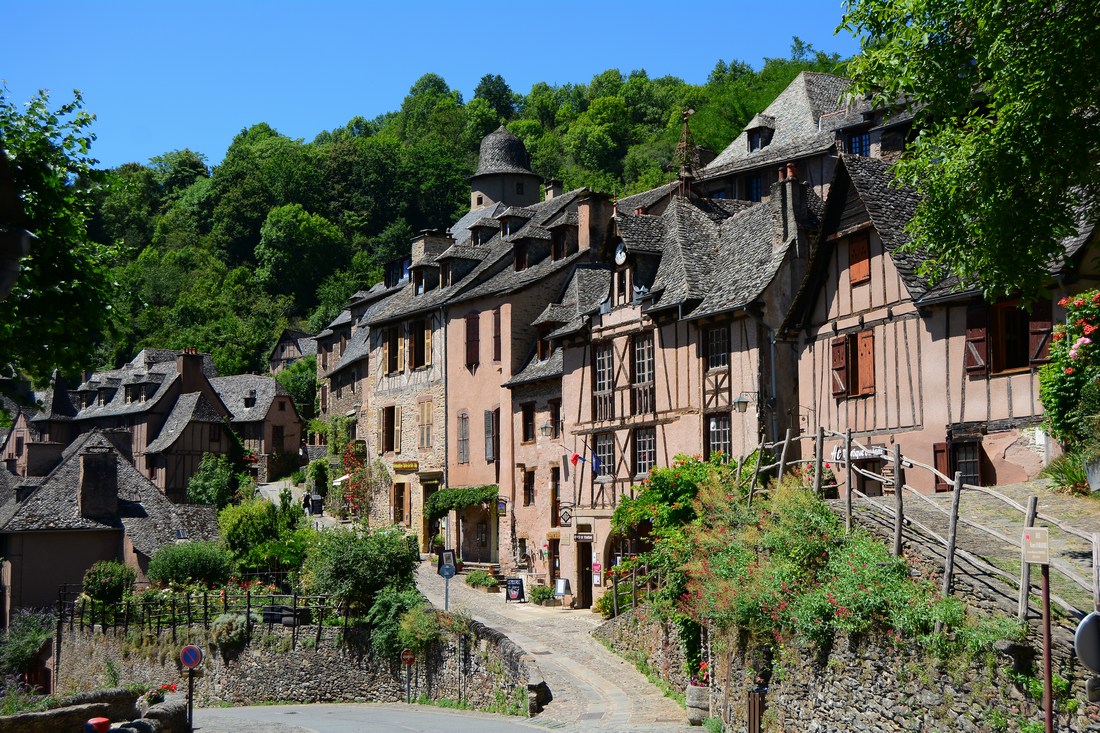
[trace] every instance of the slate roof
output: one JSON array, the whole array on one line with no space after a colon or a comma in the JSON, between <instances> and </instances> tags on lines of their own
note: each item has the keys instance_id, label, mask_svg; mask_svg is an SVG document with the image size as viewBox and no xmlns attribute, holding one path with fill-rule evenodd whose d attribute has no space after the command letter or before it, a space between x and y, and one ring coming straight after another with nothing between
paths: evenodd
<instances>
[{"instance_id":1,"label":"slate roof","mask_svg":"<svg viewBox=\"0 0 1100 733\"><path fill-rule=\"evenodd\" d=\"M600 305L607 300L611 283L612 269L606 265L595 264L591 265L581 265L576 268L557 303L552 303L534 320L534 324L545 323L559 323L563 325L549 334L549 338L556 338L577 333L584 329L587 324L587 316L599 309Z\"/></svg>"},{"instance_id":2,"label":"slate roof","mask_svg":"<svg viewBox=\"0 0 1100 733\"><path fill-rule=\"evenodd\" d=\"M25 487L36 486L21 503L12 496L0 506L0 532L35 531L124 530L138 551L149 557L160 547L176 541L177 530L184 530L191 539L215 539L217 534L213 507L192 507L182 513L146 478L134 466L114 452L118 487L118 511L115 516L90 518L80 515L78 503L80 472L79 454L89 450L104 450L113 447L109 440L99 432L91 432L77 440L57 467L46 477L37 479L37 484L24 482Z\"/></svg>"},{"instance_id":3,"label":"slate roof","mask_svg":"<svg viewBox=\"0 0 1100 733\"><path fill-rule=\"evenodd\" d=\"M648 209L664 198L671 197L679 185L677 181L650 190L618 199L615 205L617 210L626 214L632 214L638 208Z\"/></svg>"},{"instance_id":4,"label":"slate roof","mask_svg":"<svg viewBox=\"0 0 1100 733\"><path fill-rule=\"evenodd\" d=\"M506 242L497 231L487 242L477 245L469 245L469 240L459 241L440 255L439 259L458 257L477 261L473 269L454 285L444 288L436 288L417 296L412 283L408 284L364 318L360 323L374 327L432 311L447 303L461 301L495 292L509 292L549 273L554 268L573 262L576 258L566 258L550 265L544 260L520 272L515 272L511 267L513 247L512 241L526 237L525 231L536 231L541 225L575 204L586 189L578 189L525 208L532 212L532 218ZM451 230L457 234L458 224ZM482 287L491 278L492 284Z\"/></svg>"},{"instance_id":5,"label":"slate roof","mask_svg":"<svg viewBox=\"0 0 1100 733\"><path fill-rule=\"evenodd\" d=\"M162 452L170 448L183 433L184 429L190 424L199 422L214 423L222 424L223 419L202 393L187 393L181 395L173 407L155 440L150 443L145 450L144 454L153 454Z\"/></svg>"},{"instance_id":6,"label":"slate roof","mask_svg":"<svg viewBox=\"0 0 1100 733\"><path fill-rule=\"evenodd\" d=\"M752 122L701 172L704 179L737 171L751 169L764 164L783 162L833 150L837 129L852 124L852 113L870 106L864 100L849 100L846 95L851 83L849 79L829 74L803 71L792 82L758 117L771 117L774 121L774 131L770 143L762 148L754 151L748 150L748 131L757 125Z\"/></svg>"},{"instance_id":7,"label":"slate roof","mask_svg":"<svg viewBox=\"0 0 1100 733\"><path fill-rule=\"evenodd\" d=\"M285 389L275 378L246 374L211 379L209 383L230 412L230 420L234 423L264 421L277 395L288 396ZM245 407L245 399L250 393L254 393L256 403L251 407Z\"/></svg>"},{"instance_id":8,"label":"slate roof","mask_svg":"<svg viewBox=\"0 0 1100 733\"><path fill-rule=\"evenodd\" d=\"M522 370L502 384L506 387L513 387L538 381L550 379L560 379L564 372L563 348L557 347L552 352L548 358L540 361L536 354Z\"/></svg>"},{"instance_id":9,"label":"slate roof","mask_svg":"<svg viewBox=\"0 0 1100 733\"><path fill-rule=\"evenodd\" d=\"M512 173L535 175L529 168L530 163L527 151L521 140L507 130L502 124L498 129L482 138L480 147L478 167L474 177L493 174Z\"/></svg>"},{"instance_id":10,"label":"slate roof","mask_svg":"<svg viewBox=\"0 0 1100 733\"><path fill-rule=\"evenodd\" d=\"M295 342L302 356L316 355L317 351L317 344L314 336L301 330L286 328L282 333L269 354L269 359L273 356L278 344L285 340L289 340Z\"/></svg>"},{"instance_id":11,"label":"slate roof","mask_svg":"<svg viewBox=\"0 0 1100 733\"><path fill-rule=\"evenodd\" d=\"M482 220L487 220L486 226L499 229L500 223L494 218L507 207L498 202L488 206L472 209L457 220L452 226L450 230L456 244L461 244L471 239L470 228L476 225L481 225Z\"/></svg>"}]
</instances>

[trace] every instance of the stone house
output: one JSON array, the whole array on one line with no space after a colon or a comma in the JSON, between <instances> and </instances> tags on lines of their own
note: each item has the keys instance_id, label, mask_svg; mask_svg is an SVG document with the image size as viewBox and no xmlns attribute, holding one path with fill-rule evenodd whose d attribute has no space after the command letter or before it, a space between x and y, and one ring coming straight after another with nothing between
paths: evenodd
<instances>
[{"instance_id":1,"label":"stone house","mask_svg":"<svg viewBox=\"0 0 1100 733\"><path fill-rule=\"evenodd\" d=\"M1065 315L1055 302L1072 291L1083 274L1088 281L1095 276L1089 245L1094 238L1091 226L1065 243L1066 256L1051 277L1052 296L1035 303L1028 314L1015 299L986 303L977 291L950 280L931 287L917 275L920 256L899 250L908 240L904 230L918 203L913 190L894 188L886 162L874 158L841 155L813 258L782 332L798 349L798 404L809 416L809 424L840 432L850 429L858 440L876 446L864 460L873 471L881 461L875 454L900 443L904 452L948 475L960 470L966 484L1019 482L1034 477L1056 449L1042 431L1037 372L1048 356L1052 323ZM904 480L919 489L929 491L948 488L926 472L912 471ZM857 489L877 494L880 487L857 476Z\"/></svg>"},{"instance_id":2,"label":"stone house","mask_svg":"<svg viewBox=\"0 0 1100 733\"><path fill-rule=\"evenodd\" d=\"M302 421L291 397L277 380L256 375L236 375L211 378L210 383L229 412L229 421L242 442L244 449L256 457L257 480L263 482L290 472L299 465L299 452L302 436Z\"/></svg>"},{"instance_id":3,"label":"stone house","mask_svg":"<svg viewBox=\"0 0 1100 733\"><path fill-rule=\"evenodd\" d=\"M36 396L39 406L33 416L21 419L0 448L0 459L22 477L45 475L57 465L65 448L80 436L93 430L122 430L128 437L129 445L120 447L125 457L167 495L176 500L184 498L187 484L205 453L229 454L232 444L232 412L212 384L217 375L210 357L190 349L184 351L145 349L121 368L93 373L74 389L69 389L57 378L48 390ZM264 389L275 390L273 378L253 376L252 380L272 383ZM270 419L293 431L290 423L276 418L274 412ZM18 456L20 437L25 438Z\"/></svg>"},{"instance_id":4,"label":"stone house","mask_svg":"<svg viewBox=\"0 0 1100 733\"><path fill-rule=\"evenodd\" d=\"M317 354L317 343L314 335L295 329L286 328L280 335L268 358L268 367L271 374L277 374L300 359Z\"/></svg>"},{"instance_id":5,"label":"stone house","mask_svg":"<svg viewBox=\"0 0 1100 733\"><path fill-rule=\"evenodd\" d=\"M214 539L218 535L213 507L179 506L170 502L155 485L124 457L126 433L119 431L109 434L94 430L83 435L66 448L59 463L46 475L19 480L3 471L0 476L0 582L0 623L6 628L12 612L20 608L51 607L56 601L60 584L81 584L84 572L98 560L122 561L137 571L139 583L144 581L150 558L163 545L180 541Z\"/></svg>"}]
</instances>

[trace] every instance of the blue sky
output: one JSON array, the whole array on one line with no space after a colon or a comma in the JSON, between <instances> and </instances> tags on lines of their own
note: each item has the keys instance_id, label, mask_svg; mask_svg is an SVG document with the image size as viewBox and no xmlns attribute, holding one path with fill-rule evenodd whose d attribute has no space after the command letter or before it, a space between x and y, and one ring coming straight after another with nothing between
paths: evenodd
<instances>
[{"instance_id":1,"label":"blue sky","mask_svg":"<svg viewBox=\"0 0 1100 733\"><path fill-rule=\"evenodd\" d=\"M162 152L190 147L217 164L237 131L265 121L284 134L308 140L321 131L341 126L357 114L369 118L398 108L409 88L423 73L437 72L468 101L483 74L501 74L514 91L526 93L534 82L585 83L605 68L646 69L651 76L674 75L701 84L718 59L741 59L758 68L765 57L787 57L793 35L821 50L849 56L859 49L850 34L833 35L842 13L840 0L783 0L698 3L633 1L627 2L446 2L423 0L389 3L313 1L309 3L232 1L56 2L49 0L7 0L3 14L4 40L0 45L0 73L12 101L24 102L38 89L49 89L54 102L68 101L74 88L83 92L87 109L97 116L93 154L105 166L144 161Z\"/></svg>"}]
</instances>

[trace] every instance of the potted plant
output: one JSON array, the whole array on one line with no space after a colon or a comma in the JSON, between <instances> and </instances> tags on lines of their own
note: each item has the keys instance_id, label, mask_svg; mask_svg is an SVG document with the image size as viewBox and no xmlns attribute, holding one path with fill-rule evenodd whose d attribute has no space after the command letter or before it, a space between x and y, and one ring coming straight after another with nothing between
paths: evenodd
<instances>
[{"instance_id":1,"label":"potted plant","mask_svg":"<svg viewBox=\"0 0 1100 733\"><path fill-rule=\"evenodd\" d=\"M557 601L555 597L555 589L548 585L535 585L529 588L529 598L530 602L543 606L560 605L560 601Z\"/></svg>"},{"instance_id":2,"label":"potted plant","mask_svg":"<svg viewBox=\"0 0 1100 733\"><path fill-rule=\"evenodd\" d=\"M455 566L456 572L461 572L463 568L463 559L459 556L456 555L455 560Z\"/></svg>"},{"instance_id":3,"label":"potted plant","mask_svg":"<svg viewBox=\"0 0 1100 733\"><path fill-rule=\"evenodd\" d=\"M691 725L701 725L710 713L710 685L707 661L701 661L697 671L690 676L688 685L685 692L685 705L687 712L688 720Z\"/></svg>"}]
</instances>

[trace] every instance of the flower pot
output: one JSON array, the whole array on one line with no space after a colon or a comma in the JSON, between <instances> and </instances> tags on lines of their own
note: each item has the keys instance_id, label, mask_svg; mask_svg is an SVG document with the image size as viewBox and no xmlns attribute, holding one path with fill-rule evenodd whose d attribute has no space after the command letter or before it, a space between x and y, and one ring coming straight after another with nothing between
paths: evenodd
<instances>
[{"instance_id":1,"label":"flower pot","mask_svg":"<svg viewBox=\"0 0 1100 733\"><path fill-rule=\"evenodd\" d=\"M710 690L709 686L705 686L689 685L686 689L685 696L685 703L688 720L691 725L702 725L703 721L710 715Z\"/></svg>"}]
</instances>

